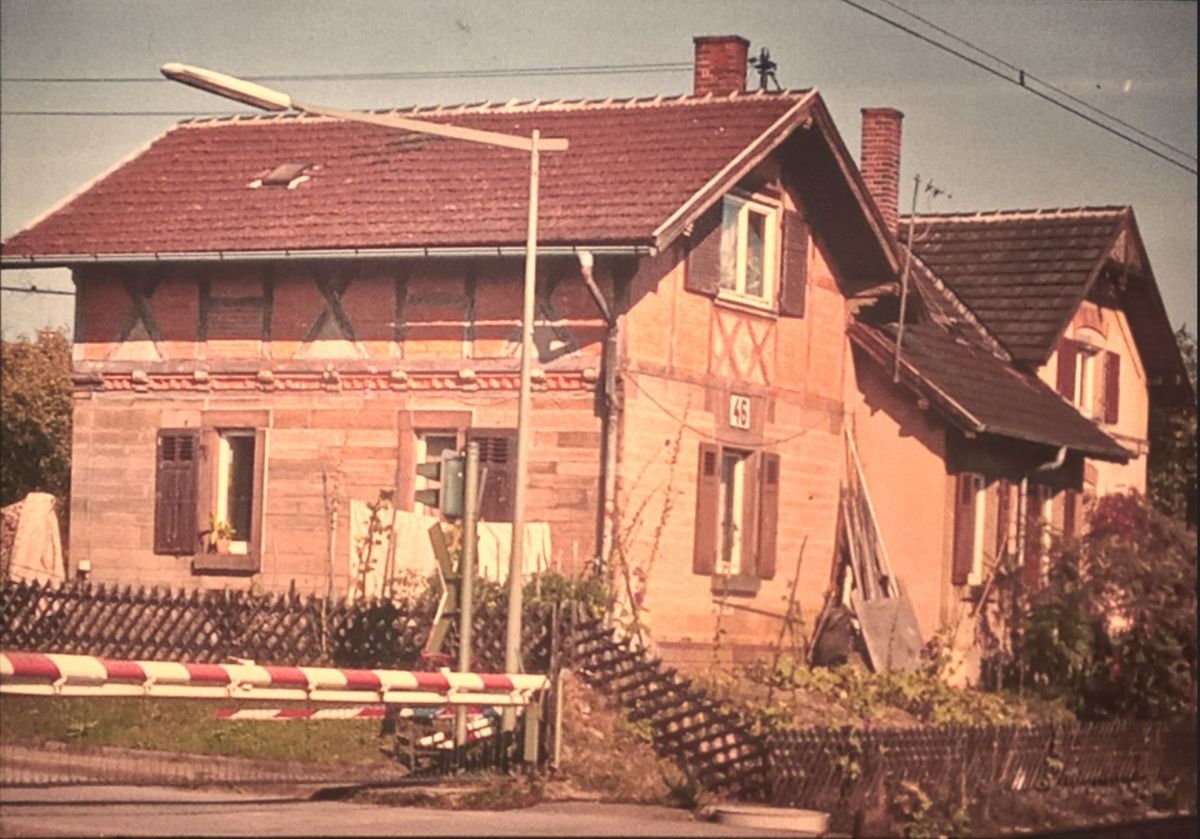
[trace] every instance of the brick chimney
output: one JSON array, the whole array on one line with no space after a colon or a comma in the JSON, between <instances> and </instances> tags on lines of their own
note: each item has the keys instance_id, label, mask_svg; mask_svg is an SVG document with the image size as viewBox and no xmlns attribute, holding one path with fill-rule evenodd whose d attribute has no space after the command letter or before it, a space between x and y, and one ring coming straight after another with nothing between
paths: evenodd
<instances>
[{"instance_id":1,"label":"brick chimney","mask_svg":"<svg viewBox=\"0 0 1200 839\"><path fill-rule=\"evenodd\" d=\"M695 48L694 71L694 95L699 96L710 94L721 96L745 91L749 41L741 36L697 36L693 38Z\"/></svg>"},{"instance_id":2,"label":"brick chimney","mask_svg":"<svg viewBox=\"0 0 1200 839\"><path fill-rule=\"evenodd\" d=\"M865 183L879 208L890 231L895 235L898 226L899 184L900 173L902 112L891 108L863 108L862 113L862 137L860 159L860 167Z\"/></svg>"}]
</instances>

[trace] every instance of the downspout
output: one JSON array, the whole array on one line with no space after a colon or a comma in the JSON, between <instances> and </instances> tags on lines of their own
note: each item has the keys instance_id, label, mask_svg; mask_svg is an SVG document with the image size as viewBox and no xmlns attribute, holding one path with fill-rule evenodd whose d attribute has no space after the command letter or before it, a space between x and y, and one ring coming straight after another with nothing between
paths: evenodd
<instances>
[{"instance_id":1,"label":"downspout","mask_svg":"<svg viewBox=\"0 0 1200 839\"><path fill-rule=\"evenodd\" d=\"M606 323L606 331L602 355L602 373L599 397L603 414L603 425L600 481L601 485L600 518L598 523L599 549L593 560L593 574L602 575L615 542L616 514L617 441L620 407L616 391L619 344L619 326L617 320L594 279L594 256L588 251L580 251L578 255L581 277ZM614 273L614 304L617 297L616 278Z\"/></svg>"}]
</instances>

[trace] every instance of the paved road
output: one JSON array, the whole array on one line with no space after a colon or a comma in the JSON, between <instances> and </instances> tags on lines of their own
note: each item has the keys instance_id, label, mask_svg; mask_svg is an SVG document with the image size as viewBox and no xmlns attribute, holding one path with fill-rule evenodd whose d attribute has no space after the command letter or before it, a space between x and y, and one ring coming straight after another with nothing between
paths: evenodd
<instances>
[{"instance_id":1,"label":"paved road","mask_svg":"<svg viewBox=\"0 0 1200 839\"><path fill-rule=\"evenodd\" d=\"M525 809L502 811L454 811L336 802L319 802L289 797L166 788L106 786L94 787L0 788L0 836L232 836L386 836L409 835L454 836L548 836L591 835L624 836L731 836L794 835L786 832L736 829L726 825L695 821L684 811L648 806L570 802L548 803Z\"/></svg>"}]
</instances>

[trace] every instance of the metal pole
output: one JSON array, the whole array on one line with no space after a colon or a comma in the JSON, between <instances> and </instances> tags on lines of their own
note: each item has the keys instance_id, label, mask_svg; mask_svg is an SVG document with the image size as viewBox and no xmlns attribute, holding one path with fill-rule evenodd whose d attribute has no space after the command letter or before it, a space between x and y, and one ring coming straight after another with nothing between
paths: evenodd
<instances>
[{"instance_id":1,"label":"metal pole","mask_svg":"<svg viewBox=\"0 0 1200 839\"><path fill-rule=\"evenodd\" d=\"M470 442L467 446L465 468L463 538L462 555L459 568L460 584L459 673L472 673L473 589L473 579L475 572L475 558L477 546L476 529L478 509L479 461L479 442ZM467 721L465 707L456 710L456 745L460 748L467 743Z\"/></svg>"},{"instance_id":2,"label":"metal pole","mask_svg":"<svg viewBox=\"0 0 1200 839\"><path fill-rule=\"evenodd\" d=\"M517 425L517 444L513 494L513 509L506 632L505 659L506 672L514 673L521 672L520 649L521 637L523 545L528 474L528 463L531 440L531 381L534 346L533 339L536 293L536 261L538 214L539 155L538 141L541 133L535 128L531 134L529 196L522 321L522 341L520 367L520 384ZM515 727L515 711L506 710L503 720L503 731L513 731Z\"/></svg>"},{"instance_id":3,"label":"metal pole","mask_svg":"<svg viewBox=\"0 0 1200 839\"><path fill-rule=\"evenodd\" d=\"M904 266L901 281L901 293L899 317L896 340L896 348L893 369L893 382L898 383L900 379L901 350L904 334L909 281L909 274L912 255L913 233L916 223L916 206L921 177L917 175L914 180L914 187Z\"/></svg>"}]
</instances>

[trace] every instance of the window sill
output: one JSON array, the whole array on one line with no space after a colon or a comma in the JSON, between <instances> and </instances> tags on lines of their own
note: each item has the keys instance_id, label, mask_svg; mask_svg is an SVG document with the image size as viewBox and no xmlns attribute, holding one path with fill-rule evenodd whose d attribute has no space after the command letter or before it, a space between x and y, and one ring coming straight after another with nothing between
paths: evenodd
<instances>
[{"instance_id":1,"label":"window sill","mask_svg":"<svg viewBox=\"0 0 1200 839\"><path fill-rule=\"evenodd\" d=\"M757 577L746 574L737 574L735 575L713 575L712 580L711 590L714 595L721 596L733 596L754 597L760 592L761 582Z\"/></svg>"},{"instance_id":2,"label":"window sill","mask_svg":"<svg viewBox=\"0 0 1200 839\"><path fill-rule=\"evenodd\" d=\"M719 293L713 300L717 305L734 310L767 318L774 320L778 318L778 312L774 307L764 303L757 303L745 298L729 296Z\"/></svg>"},{"instance_id":3,"label":"window sill","mask_svg":"<svg viewBox=\"0 0 1200 839\"><path fill-rule=\"evenodd\" d=\"M228 554L206 553L195 555L192 560L192 573L198 575L248 575L256 573L260 570L260 564L257 556L250 554Z\"/></svg>"}]
</instances>

